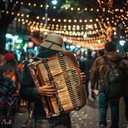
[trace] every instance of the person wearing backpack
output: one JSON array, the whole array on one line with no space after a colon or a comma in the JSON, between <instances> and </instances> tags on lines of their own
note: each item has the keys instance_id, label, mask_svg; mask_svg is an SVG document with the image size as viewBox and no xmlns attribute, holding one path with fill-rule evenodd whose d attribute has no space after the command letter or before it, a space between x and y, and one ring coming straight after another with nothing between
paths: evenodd
<instances>
[{"instance_id":1,"label":"person wearing backpack","mask_svg":"<svg viewBox=\"0 0 128 128\"><path fill-rule=\"evenodd\" d=\"M118 94L122 92L119 92L121 86L123 86L123 75L124 75L126 70L127 70L127 66L125 62L122 60L121 56L116 53L116 47L113 42L109 42L105 44L104 53L104 55L97 58L96 59L93 64L91 69L90 74L91 90L95 92L95 86L97 83L98 80L98 92L99 90L98 96L99 100L98 101L99 119L99 128L106 128L107 125L106 116L108 108L108 104L109 104L111 111L111 128L118 128L119 118L119 106L120 94ZM115 74L115 76L112 76L110 77L115 79L111 79L110 80L109 75ZM113 80L117 81L116 82L115 84ZM119 76L121 76L122 74L122 77ZM118 79L116 78L119 77ZM119 82L118 80L119 78ZM115 72L117 73L114 73ZM121 84L118 84L119 83Z\"/></svg>"},{"instance_id":2,"label":"person wearing backpack","mask_svg":"<svg viewBox=\"0 0 128 128\"><path fill-rule=\"evenodd\" d=\"M0 66L0 128L12 128L13 126L14 121L16 112L17 112L19 105L20 94L19 96L20 83L22 78L22 73L18 66L18 62L15 60L15 56L14 55L12 52L7 52L4 56L5 64L2 66Z\"/></svg>"}]
</instances>

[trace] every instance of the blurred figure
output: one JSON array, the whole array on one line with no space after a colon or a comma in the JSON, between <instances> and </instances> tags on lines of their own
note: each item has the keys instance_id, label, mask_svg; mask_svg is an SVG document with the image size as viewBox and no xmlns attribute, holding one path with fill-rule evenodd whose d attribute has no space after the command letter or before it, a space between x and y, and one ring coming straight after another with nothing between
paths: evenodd
<instances>
[{"instance_id":1,"label":"blurred figure","mask_svg":"<svg viewBox=\"0 0 128 128\"><path fill-rule=\"evenodd\" d=\"M105 55L104 54L104 50L101 50L97 51L97 57Z\"/></svg>"},{"instance_id":2,"label":"blurred figure","mask_svg":"<svg viewBox=\"0 0 128 128\"><path fill-rule=\"evenodd\" d=\"M1 67L4 63L3 58L3 54L0 53L0 65Z\"/></svg>"},{"instance_id":3,"label":"blurred figure","mask_svg":"<svg viewBox=\"0 0 128 128\"><path fill-rule=\"evenodd\" d=\"M29 52L28 55L28 59L31 63L32 62L34 57L34 53L33 52Z\"/></svg>"},{"instance_id":4,"label":"blurred figure","mask_svg":"<svg viewBox=\"0 0 128 128\"><path fill-rule=\"evenodd\" d=\"M80 68L81 70L81 56L79 55L77 55L76 58L78 65Z\"/></svg>"},{"instance_id":5,"label":"blurred figure","mask_svg":"<svg viewBox=\"0 0 128 128\"><path fill-rule=\"evenodd\" d=\"M125 128L128 128L128 68L126 71L127 74L124 81L125 81L124 84L124 86L122 88L121 92L122 92L121 96L123 97L125 106L125 116L127 123L127 127ZM127 69L128 67L128 60L124 59L124 61L127 65Z\"/></svg>"},{"instance_id":6,"label":"blurred figure","mask_svg":"<svg viewBox=\"0 0 128 128\"><path fill-rule=\"evenodd\" d=\"M24 65L26 61L26 53L23 52L21 55L20 59L19 64L20 69L23 70L24 69Z\"/></svg>"},{"instance_id":7,"label":"blurred figure","mask_svg":"<svg viewBox=\"0 0 128 128\"><path fill-rule=\"evenodd\" d=\"M86 89L87 97L89 97L89 81L90 81L90 70L92 66L94 61L93 57L92 57L92 52L89 49L87 54L87 57L85 61L83 61L83 63L82 63L82 70L85 74L86 75L85 88ZM94 100L95 98L94 96L92 96ZM93 93L93 92L90 92ZM94 95L92 94L92 95Z\"/></svg>"},{"instance_id":8,"label":"blurred figure","mask_svg":"<svg viewBox=\"0 0 128 128\"><path fill-rule=\"evenodd\" d=\"M18 66L18 62L15 59L15 57L13 53L11 52L9 52L4 55L5 63L4 65L0 67L0 76L2 79L3 75L8 75L5 73L8 73L10 71L14 72L14 74L15 75L11 76L13 80L15 88L15 90L12 94L8 95L9 94L4 95L0 94L0 128L12 128L12 124L14 123L15 114L17 111L19 106L19 102L20 96L19 94L20 84L22 80L22 73Z\"/></svg>"}]
</instances>

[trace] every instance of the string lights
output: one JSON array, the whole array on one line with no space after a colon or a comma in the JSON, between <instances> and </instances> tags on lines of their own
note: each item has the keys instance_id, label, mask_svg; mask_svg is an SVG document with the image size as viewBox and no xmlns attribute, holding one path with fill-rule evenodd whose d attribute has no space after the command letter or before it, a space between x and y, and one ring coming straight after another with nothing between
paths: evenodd
<instances>
[{"instance_id":1,"label":"string lights","mask_svg":"<svg viewBox=\"0 0 128 128\"><path fill-rule=\"evenodd\" d=\"M128 38L128 28L127 24L128 18L128 11L126 10L127 4L128 6L128 1L126 2L124 7L122 8L113 8L113 0L109 0L106 2L103 1L105 0L97 0L99 4L99 8L88 8L72 7L64 8L66 12L67 11L75 11L79 12L82 10L87 12L91 11L92 12L96 12L98 13L102 11L102 14L98 17L95 19L81 18L83 19L69 19L63 18L65 19L57 18L52 18L48 17L48 21L49 23L47 29L47 31L44 23L45 19L45 17L37 16L35 17L35 21L31 19L29 14L18 13L16 18L14 19L18 21L18 22L22 22L22 24L27 24L30 28L30 32L39 31L42 33L45 31L52 32L54 32L62 35L68 39L70 37L71 40L70 41L75 44L78 45L92 49L102 49L107 41L110 40L112 33L115 29L119 22L121 19L121 21L125 28L126 38ZM22 1L20 4L30 6L34 8L41 8L41 9L45 7L43 4L37 5L37 3L26 3ZM3 10L2 9L2 13L13 15L16 13L14 12L10 12ZM105 17L104 13L106 13L112 16L110 17ZM54 10L57 9L56 6L53 6L52 9ZM88 36L84 38L84 34L86 33L87 35ZM14 3L19 4L18 0ZM9 1L12 2L14 2L14 0ZM51 8L50 6L47 7L49 7ZM2 0L4 1L6 0Z\"/></svg>"}]
</instances>

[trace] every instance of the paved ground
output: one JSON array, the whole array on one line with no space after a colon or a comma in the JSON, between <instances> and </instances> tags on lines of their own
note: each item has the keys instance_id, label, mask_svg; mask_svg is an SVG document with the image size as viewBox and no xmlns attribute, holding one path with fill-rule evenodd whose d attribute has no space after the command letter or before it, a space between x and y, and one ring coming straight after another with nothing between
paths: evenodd
<instances>
[{"instance_id":1,"label":"paved ground","mask_svg":"<svg viewBox=\"0 0 128 128\"><path fill-rule=\"evenodd\" d=\"M98 109L97 100L94 101L93 99L89 98L86 105L80 110L76 112L76 111L71 112L72 128L98 128ZM27 114L26 109L21 108L24 110L20 113L17 113L17 115L15 120L14 127L12 128L21 128L22 124L24 124L24 123L27 119ZM122 98L121 97L120 106L120 123L119 128L126 128L126 122L124 114L124 103ZM110 109L108 109L107 118L108 125L107 128L111 127L110 126L110 121L111 123L110 116Z\"/></svg>"},{"instance_id":2,"label":"paved ground","mask_svg":"<svg viewBox=\"0 0 128 128\"><path fill-rule=\"evenodd\" d=\"M72 125L73 128L98 128L98 111L97 107L98 109L97 101L94 101L89 99L87 105L79 111L77 112L73 112L71 113ZM126 128L126 122L124 114L124 104L122 99L121 98L120 107L120 123L119 128ZM111 127L110 126L111 121L110 114L110 109L108 109L107 118L108 125L107 128Z\"/></svg>"}]
</instances>

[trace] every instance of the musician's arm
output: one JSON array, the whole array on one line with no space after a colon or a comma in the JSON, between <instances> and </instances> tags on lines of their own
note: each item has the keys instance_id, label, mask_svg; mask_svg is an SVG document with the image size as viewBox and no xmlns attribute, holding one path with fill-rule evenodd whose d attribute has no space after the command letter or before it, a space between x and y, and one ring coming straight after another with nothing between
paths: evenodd
<instances>
[{"instance_id":1,"label":"musician's arm","mask_svg":"<svg viewBox=\"0 0 128 128\"><path fill-rule=\"evenodd\" d=\"M41 96L53 96L56 92L56 91L53 87L52 85L43 85L39 87L36 87L32 78L31 74L27 65L28 64L25 64L23 74L23 78L20 91L21 96L24 100L31 101L35 100L35 99L40 97Z\"/></svg>"},{"instance_id":2,"label":"musician's arm","mask_svg":"<svg viewBox=\"0 0 128 128\"><path fill-rule=\"evenodd\" d=\"M38 96L37 88L34 84L34 82L31 76L30 72L28 68L27 63L26 63L24 67L23 74L23 78L21 83L20 94L22 99L29 101L34 101L37 97L38 99L39 94Z\"/></svg>"}]
</instances>

